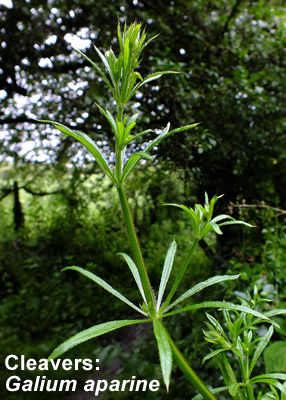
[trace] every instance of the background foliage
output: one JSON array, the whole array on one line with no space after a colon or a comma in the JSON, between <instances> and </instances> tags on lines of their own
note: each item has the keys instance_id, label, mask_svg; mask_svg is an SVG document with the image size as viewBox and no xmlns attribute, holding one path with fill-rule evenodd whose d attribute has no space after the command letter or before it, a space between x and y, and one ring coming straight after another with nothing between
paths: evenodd
<instances>
[{"instance_id":1,"label":"background foliage","mask_svg":"<svg viewBox=\"0 0 286 400\"><path fill-rule=\"evenodd\" d=\"M71 47L73 43L92 58L97 59L92 43L105 50L113 40L118 22L143 21L149 36L161 34L146 50L140 73L147 74L156 69L182 71L180 75L167 76L144 88L131 106L140 113L140 128L162 128L170 121L172 127L203 121L189 133L179 133L161 144L152 166L148 161L136 178L130 177L130 193L135 222L154 284L158 285L165 252L173 237L180 243L177 262L183 257L192 237L186 219L175 210L159 206L165 202L192 204L203 199L204 190L211 195L225 193L220 210L231 212L258 226L250 231L238 228L225 229L225 235L217 240L211 239L196 253L185 284L196 282L217 273L241 273L241 281L219 287L211 293L214 299L229 299L258 283L264 296L270 296L277 307L285 306L285 258L286 236L284 222L286 161L285 75L286 19L282 0L260 1L197 0L157 1L66 1L14 0L10 6L0 5L0 97L1 101L0 120L0 192L1 222L0 226L1 312L1 343L7 354L23 354L37 358L46 357L53 347L71 334L107 319L118 319L122 306L73 273L60 274L60 268L73 264L92 269L136 302L129 284L129 274L123 262L115 254L119 251L129 252L116 196L84 150L70 138L60 140L56 130L36 123L35 118L52 119L88 133L105 149L113 146L109 128L94 105L94 100L104 107L107 97L99 78ZM113 366L120 358L121 366L113 371L127 377L136 369L136 373L147 378L160 377L155 349L148 342L149 331L111 334L108 342L99 341L81 346L74 354L101 356L104 364ZM176 316L173 328L185 351L201 376L214 385L219 378L210 363L201 369L201 360L207 352L206 344L202 342L203 314ZM281 330L274 333L275 350L265 355L267 369L276 364L270 356L285 349L285 318L280 320ZM172 377L176 383L169 395L182 400L191 390L178 372ZM232 208L231 204L271 205L283 212L259 207ZM280 359L286 371L286 356ZM153 397L166 396L162 390Z\"/></svg>"}]
</instances>

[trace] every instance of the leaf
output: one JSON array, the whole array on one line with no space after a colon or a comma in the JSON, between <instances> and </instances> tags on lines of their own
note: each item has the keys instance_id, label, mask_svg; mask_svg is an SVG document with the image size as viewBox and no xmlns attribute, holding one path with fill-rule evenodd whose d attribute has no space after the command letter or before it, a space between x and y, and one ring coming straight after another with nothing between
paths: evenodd
<instances>
[{"instance_id":1,"label":"leaf","mask_svg":"<svg viewBox=\"0 0 286 400\"><path fill-rule=\"evenodd\" d=\"M209 223L209 224L217 234L222 235L222 232L218 225L214 223Z\"/></svg>"},{"instance_id":2,"label":"leaf","mask_svg":"<svg viewBox=\"0 0 286 400\"><path fill-rule=\"evenodd\" d=\"M95 45L94 47L95 49L102 61L105 66L105 67L109 74L111 79L114 86L116 86L116 83L115 78L108 62L106 58Z\"/></svg>"},{"instance_id":3,"label":"leaf","mask_svg":"<svg viewBox=\"0 0 286 400\"><path fill-rule=\"evenodd\" d=\"M160 78L162 75L171 74L179 74L179 72L175 71L158 71L151 74L150 74L146 77L140 82L136 85L130 94L130 95L128 98L128 100L133 96L138 89L147 83Z\"/></svg>"},{"instance_id":4,"label":"leaf","mask_svg":"<svg viewBox=\"0 0 286 400\"><path fill-rule=\"evenodd\" d=\"M269 317L275 316L283 314L286 314L286 309L276 309L274 310L266 311L265 314L266 315Z\"/></svg>"},{"instance_id":5,"label":"leaf","mask_svg":"<svg viewBox=\"0 0 286 400\"><path fill-rule=\"evenodd\" d=\"M127 254L123 253L117 253L121 256L122 256L128 265L136 283L143 299L147 306L147 303L144 291L141 280L139 272L135 264L131 258Z\"/></svg>"},{"instance_id":6,"label":"leaf","mask_svg":"<svg viewBox=\"0 0 286 400\"><path fill-rule=\"evenodd\" d=\"M170 132L169 133L169 128L170 124L168 123L165 129L161 132L159 136L154 139L145 147L141 153L142 154L150 153L148 152L153 149L158 143L167 137L171 135L169 134L175 133L176 129ZM124 180L125 180L130 173L140 161L143 157L136 157L138 158L132 160L132 164L130 161L130 166L129 164L127 169L126 167L126 173L122 175L124 175L123 181ZM190 129L198 125L198 123L197 123L190 125L182 127L183 128L178 128L180 131Z\"/></svg>"},{"instance_id":7,"label":"leaf","mask_svg":"<svg viewBox=\"0 0 286 400\"><path fill-rule=\"evenodd\" d=\"M147 314L134 304L131 302L124 296L102 279L96 275L80 267L72 266L71 267L67 267L61 270L64 271L69 270L73 270L78 272L90 279L96 283L110 293L121 300L123 302L130 306L130 307L134 309L145 316L147 316Z\"/></svg>"},{"instance_id":8,"label":"leaf","mask_svg":"<svg viewBox=\"0 0 286 400\"><path fill-rule=\"evenodd\" d=\"M264 360L265 364L266 372L286 372L286 341L277 341L273 343L272 343L268 346L264 352Z\"/></svg>"},{"instance_id":9,"label":"leaf","mask_svg":"<svg viewBox=\"0 0 286 400\"><path fill-rule=\"evenodd\" d=\"M237 224L244 225L250 227L254 227L254 226L250 224L243 221L237 220L233 221L228 221L220 223L219 226L234 225L239 225Z\"/></svg>"},{"instance_id":10,"label":"leaf","mask_svg":"<svg viewBox=\"0 0 286 400\"><path fill-rule=\"evenodd\" d=\"M121 179L122 182L126 179L138 163L142 158L147 158L145 159L153 160L153 159L148 153L144 152L137 152L130 156L130 157L124 167Z\"/></svg>"},{"instance_id":11,"label":"leaf","mask_svg":"<svg viewBox=\"0 0 286 400\"><path fill-rule=\"evenodd\" d=\"M220 275L208 279L202 282L201 282L194 286L183 294L176 300L167 307L166 311L171 309L172 308L176 305L195 294L208 287L223 281L232 280L238 279L240 275L224 275L220 276Z\"/></svg>"},{"instance_id":12,"label":"leaf","mask_svg":"<svg viewBox=\"0 0 286 400\"><path fill-rule=\"evenodd\" d=\"M172 367L172 352L171 347L169 343L168 336L162 324L159 320L154 320L153 325L155 337L157 341L160 361L163 378L165 384L168 392L169 386Z\"/></svg>"},{"instance_id":13,"label":"leaf","mask_svg":"<svg viewBox=\"0 0 286 400\"><path fill-rule=\"evenodd\" d=\"M257 346L251 362L249 372L249 376L250 376L260 356L268 344L273 333L273 326L270 326L270 327L267 333L262 337Z\"/></svg>"},{"instance_id":14,"label":"leaf","mask_svg":"<svg viewBox=\"0 0 286 400\"><path fill-rule=\"evenodd\" d=\"M234 383L230 385L229 385L228 389L229 393L232 397L235 397L240 386L240 384L238 383Z\"/></svg>"},{"instance_id":15,"label":"leaf","mask_svg":"<svg viewBox=\"0 0 286 400\"><path fill-rule=\"evenodd\" d=\"M117 133L117 127L116 122L114 118L110 112L108 111L110 110L105 110L97 103L95 103L97 107L98 107L100 111L105 117L109 123L116 137L118 136Z\"/></svg>"},{"instance_id":16,"label":"leaf","mask_svg":"<svg viewBox=\"0 0 286 400\"><path fill-rule=\"evenodd\" d=\"M224 219L229 219L235 221L235 219L234 218L230 216L225 214L221 214L214 218L209 221L211 223L216 223Z\"/></svg>"},{"instance_id":17,"label":"leaf","mask_svg":"<svg viewBox=\"0 0 286 400\"><path fill-rule=\"evenodd\" d=\"M170 246L167 252L161 277L160 285L158 294L157 307L157 311L159 311L164 294L167 283L172 269L175 253L176 253L177 245L175 241L173 241Z\"/></svg>"},{"instance_id":18,"label":"leaf","mask_svg":"<svg viewBox=\"0 0 286 400\"><path fill-rule=\"evenodd\" d=\"M280 373L271 373L267 374L264 374L256 376L252 379L250 381L254 380L258 378L260 379L262 378L266 378L282 380L286 381L286 374Z\"/></svg>"},{"instance_id":19,"label":"leaf","mask_svg":"<svg viewBox=\"0 0 286 400\"><path fill-rule=\"evenodd\" d=\"M143 135L153 132L155 132L151 129L146 129L148 130L145 130L133 136L128 136L130 137L126 138L125 143L127 144L139 138L140 137L145 136Z\"/></svg>"},{"instance_id":20,"label":"leaf","mask_svg":"<svg viewBox=\"0 0 286 400\"><path fill-rule=\"evenodd\" d=\"M107 84L113 95L115 98L115 94L112 86L110 82L104 73L91 59L78 49L75 48L73 49L77 52L87 60L95 69L100 75L105 82Z\"/></svg>"},{"instance_id":21,"label":"leaf","mask_svg":"<svg viewBox=\"0 0 286 400\"><path fill-rule=\"evenodd\" d=\"M223 349L220 349L213 351L203 358L202 363L202 364L206 363L204 362L214 357L222 352L227 351L227 349L225 348L221 348Z\"/></svg>"},{"instance_id":22,"label":"leaf","mask_svg":"<svg viewBox=\"0 0 286 400\"><path fill-rule=\"evenodd\" d=\"M180 208L187 214L191 221L191 224L192 228L195 232L196 236L198 236L199 232L199 227L200 221L198 217L192 208L189 208L183 205L181 205L173 203L164 203L165 206L172 206Z\"/></svg>"},{"instance_id":23,"label":"leaf","mask_svg":"<svg viewBox=\"0 0 286 400\"><path fill-rule=\"evenodd\" d=\"M279 382L273 379L273 380L269 378L261 378L257 379L253 378L254 379L250 381L253 383L267 383L271 385L272 385L277 388L285 395L286 395L286 388Z\"/></svg>"},{"instance_id":24,"label":"leaf","mask_svg":"<svg viewBox=\"0 0 286 400\"><path fill-rule=\"evenodd\" d=\"M55 349L51 354L48 359L48 360L57 358L67 351L83 342L102 335L125 326L147 322L151 322L148 320L121 320L117 321L112 321L100 324L87 329L73 336L64 342Z\"/></svg>"},{"instance_id":25,"label":"leaf","mask_svg":"<svg viewBox=\"0 0 286 400\"><path fill-rule=\"evenodd\" d=\"M116 179L108 165L107 162L99 149L93 140L88 136L82 132L78 131L71 130L71 129L59 123L48 120L36 120L42 123L51 124L65 134L73 137L84 145L90 152L94 157L100 166L102 170L106 173L113 183L116 183Z\"/></svg>"},{"instance_id":26,"label":"leaf","mask_svg":"<svg viewBox=\"0 0 286 400\"><path fill-rule=\"evenodd\" d=\"M268 322L275 326L276 324L274 321L264 316L264 315L257 311L244 306L238 305L233 304L233 303L221 301L206 301L208 302L204 302L187 306L177 310L162 315L162 317L166 317L188 311L191 311L204 308L208 308L227 309L235 311L241 311L246 313L257 317L262 319L263 321Z\"/></svg>"}]
</instances>

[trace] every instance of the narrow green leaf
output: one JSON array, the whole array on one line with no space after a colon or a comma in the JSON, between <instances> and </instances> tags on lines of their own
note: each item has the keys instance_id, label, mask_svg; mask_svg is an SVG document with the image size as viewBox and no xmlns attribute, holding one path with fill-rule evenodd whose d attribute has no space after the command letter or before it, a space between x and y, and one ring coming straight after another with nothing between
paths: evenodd
<instances>
[{"instance_id":1,"label":"narrow green leaf","mask_svg":"<svg viewBox=\"0 0 286 400\"><path fill-rule=\"evenodd\" d=\"M133 136L130 135L127 139L126 137L125 143L128 144L133 141L149 133L153 132L154 131L150 129L146 129L148 130L145 130Z\"/></svg>"},{"instance_id":2,"label":"narrow green leaf","mask_svg":"<svg viewBox=\"0 0 286 400\"><path fill-rule=\"evenodd\" d=\"M120 320L118 321L112 321L100 324L87 329L73 336L64 342L55 349L51 354L48 359L48 360L57 358L67 351L80 344L86 341L102 335L125 326L147 322L150 322L150 320Z\"/></svg>"},{"instance_id":3,"label":"narrow green leaf","mask_svg":"<svg viewBox=\"0 0 286 400\"><path fill-rule=\"evenodd\" d=\"M104 73L91 59L78 49L75 48L74 50L77 52L87 60L94 68L100 75L106 84L107 84L113 95L115 98L115 94L112 86L110 82Z\"/></svg>"},{"instance_id":4,"label":"narrow green leaf","mask_svg":"<svg viewBox=\"0 0 286 400\"><path fill-rule=\"evenodd\" d=\"M221 235L223 234L221 230L217 224L213 223L209 223L209 224L215 232L216 233L220 235Z\"/></svg>"},{"instance_id":5,"label":"narrow green leaf","mask_svg":"<svg viewBox=\"0 0 286 400\"><path fill-rule=\"evenodd\" d=\"M121 256L122 256L128 265L136 283L139 290L143 299L147 306L147 303L145 295L141 280L139 272L135 264L131 258L127 254L123 253L117 253Z\"/></svg>"},{"instance_id":6,"label":"narrow green leaf","mask_svg":"<svg viewBox=\"0 0 286 400\"><path fill-rule=\"evenodd\" d=\"M224 219L229 219L233 221L234 221L236 220L232 217L226 214L221 214L214 218L209 221L211 223L216 223L223 220Z\"/></svg>"},{"instance_id":7,"label":"narrow green leaf","mask_svg":"<svg viewBox=\"0 0 286 400\"><path fill-rule=\"evenodd\" d=\"M200 221L198 217L192 208L189 208L184 205L181 205L173 203L165 203L162 205L171 206L172 206L180 208L187 214L190 219L191 223L191 226L197 237L199 234L199 229Z\"/></svg>"},{"instance_id":8,"label":"narrow green leaf","mask_svg":"<svg viewBox=\"0 0 286 400\"><path fill-rule=\"evenodd\" d=\"M105 67L109 74L111 79L114 86L116 86L116 83L115 78L108 62L106 58L95 45L94 47L95 49L102 61Z\"/></svg>"},{"instance_id":9,"label":"narrow green leaf","mask_svg":"<svg viewBox=\"0 0 286 400\"><path fill-rule=\"evenodd\" d=\"M126 38L126 40L124 46L124 72L127 73L129 62L129 38Z\"/></svg>"},{"instance_id":10,"label":"narrow green leaf","mask_svg":"<svg viewBox=\"0 0 286 400\"><path fill-rule=\"evenodd\" d=\"M162 273L161 278L158 295L157 306L157 311L159 311L164 294L165 290L173 265L174 257L176 252L177 246L175 241L173 241L169 247L166 256Z\"/></svg>"},{"instance_id":11,"label":"narrow green leaf","mask_svg":"<svg viewBox=\"0 0 286 400\"><path fill-rule=\"evenodd\" d=\"M153 159L148 153L144 152L136 152L130 157L124 167L122 177L122 182L125 180L136 166L141 159L145 158L150 160L154 160Z\"/></svg>"},{"instance_id":12,"label":"narrow green leaf","mask_svg":"<svg viewBox=\"0 0 286 400\"><path fill-rule=\"evenodd\" d=\"M254 379L250 381L253 383L267 383L271 385L272 385L277 388L285 395L286 395L286 388L279 382L278 381L266 378L262 378L258 379Z\"/></svg>"},{"instance_id":13,"label":"narrow green leaf","mask_svg":"<svg viewBox=\"0 0 286 400\"><path fill-rule=\"evenodd\" d=\"M209 302L204 302L187 306L177 310L162 315L162 317L167 317L184 312L207 308L228 309L234 311L241 311L252 315L262 319L264 321L270 323L275 326L277 325L274 321L266 317L261 313L257 311L244 306L238 305L233 304L233 303L221 301L207 301Z\"/></svg>"},{"instance_id":14,"label":"narrow green leaf","mask_svg":"<svg viewBox=\"0 0 286 400\"><path fill-rule=\"evenodd\" d=\"M232 225L244 225L250 227L254 227L254 226L250 224L243 221L237 220L233 221L229 221L220 223L219 226Z\"/></svg>"},{"instance_id":15,"label":"narrow green leaf","mask_svg":"<svg viewBox=\"0 0 286 400\"><path fill-rule=\"evenodd\" d=\"M169 386L172 367L172 352L171 347L169 343L168 336L162 324L159 320L154 320L153 325L155 337L157 341L161 366L163 378L165 384L168 392Z\"/></svg>"},{"instance_id":16,"label":"narrow green leaf","mask_svg":"<svg viewBox=\"0 0 286 400\"><path fill-rule=\"evenodd\" d=\"M59 123L48 120L39 120L37 121L43 123L52 124L56 128L65 134L73 137L84 145L90 152L94 157L100 166L102 170L106 173L113 183L116 183L116 179L108 165L105 159L100 150L95 143L89 136L84 133L79 131L75 131Z\"/></svg>"},{"instance_id":17,"label":"narrow green leaf","mask_svg":"<svg viewBox=\"0 0 286 400\"><path fill-rule=\"evenodd\" d=\"M208 360L225 351L227 351L227 349L225 348L221 348L223 349L220 349L213 351L203 358L202 363L202 365Z\"/></svg>"},{"instance_id":18,"label":"narrow green leaf","mask_svg":"<svg viewBox=\"0 0 286 400\"><path fill-rule=\"evenodd\" d=\"M105 281L96 275L80 267L72 266L71 267L67 267L62 270L63 271L69 270L73 270L78 272L90 279L96 283L114 296L118 298L123 302L130 306L130 307L134 309L145 316L147 316L147 314L134 304L131 302L124 296L119 292L116 290Z\"/></svg>"},{"instance_id":19,"label":"narrow green leaf","mask_svg":"<svg viewBox=\"0 0 286 400\"><path fill-rule=\"evenodd\" d=\"M136 86L136 90L138 89L145 84L151 81L158 79L163 75L170 74L179 74L179 72L175 71L160 71L153 73L148 75L148 76L144 78L142 82L141 82L137 85Z\"/></svg>"},{"instance_id":20,"label":"narrow green leaf","mask_svg":"<svg viewBox=\"0 0 286 400\"><path fill-rule=\"evenodd\" d=\"M286 314L286 309L277 309L273 310L267 311L263 314L269 317L275 316L283 314Z\"/></svg>"},{"instance_id":21,"label":"narrow green leaf","mask_svg":"<svg viewBox=\"0 0 286 400\"><path fill-rule=\"evenodd\" d=\"M273 326L270 326L270 327L267 333L262 337L257 346L251 362L249 372L249 376L250 376L259 358L267 345L268 344L273 333Z\"/></svg>"},{"instance_id":22,"label":"narrow green leaf","mask_svg":"<svg viewBox=\"0 0 286 400\"><path fill-rule=\"evenodd\" d=\"M267 373L269 374L264 374L255 376L255 377L250 380L251 382L255 380L256 379L261 379L266 378L282 380L286 381L286 374L282 373Z\"/></svg>"},{"instance_id":23,"label":"narrow green leaf","mask_svg":"<svg viewBox=\"0 0 286 400\"><path fill-rule=\"evenodd\" d=\"M110 112L109 110L104 110L99 104L95 102L96 105L100 111L105 117L107 121L108 121L113 131L116 138L118 138L119 134L118 133L117 124L114 118Z\"/></svg>"},{"instance_id":24,"label":"narrow green leaf","mask_svg":"<svg viewBox=\"0 0 286 400\"><path fill-rule=\"evenodd\" d=\"M206 288L215 284L229 280L233 280L238 279L240 275L224 275L220 276L220 275L208 279L202 282L201 282L194 286L183 294L176 300L167 307L166 311L170 310L172 308L181 302L192 296L197 293Z\"/></svg>"},{"instance_id":25,"label":"narrow green leaf","mask_svg":"<svg viewBox=\"0 0 286 400\"><path fill-rule=\"evenodd\" d=\"M230 385L229 385L228 389L229 393L232 397L235 397L240 386L240 384L238 383L234 383Z\"/></svg>"}]
</instances>

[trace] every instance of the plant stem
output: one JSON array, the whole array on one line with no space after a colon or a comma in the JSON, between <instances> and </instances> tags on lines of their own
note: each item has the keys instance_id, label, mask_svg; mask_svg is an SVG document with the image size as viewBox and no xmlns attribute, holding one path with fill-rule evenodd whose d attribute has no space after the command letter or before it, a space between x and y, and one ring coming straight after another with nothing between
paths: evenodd
<instances>
[{"instance_id":1,"label":"plant stem","mask_svg":"<svg viewBox=\"0 0 286 400\"><path fill-rule=\"evenodd\" d=\"M156 303L152 288L150 282L148 274L145 266L140 247L135 229L132 218L128 203L123 186L119 185L117 188L124 217L132 250L135 258L136 263L140 276L142 284L147 301L150 308L150 315L155 317L156 309Z\"/></svg>"},{"instance_id":2,"label":"plant stem","mask_svg":"<svg viewBox=\"0 0 286 400\"><path fill-rule=\"evenodd\" d=\"M196 238L193 243L191 248L187 256L184 261L183 265L181 267L174 283L161 310L162 312L166 309L173 297L182 279L189 264L191 260L192 255L198 243L199 239L197 238Z\"/></svg>"},{"instance_id":3,"label":"plant stem","mask_svg":"<svg viewBox=\"0 0 286 400\"><path fill-rule=\"evenodd\" d=\"M184 374L190 381L195 387L199 393L203 396L204 399L209 400L216 400L215 396L214 396L201 380L190 366L187 361L174 342L166 328L163 324L162 324L168 336L168 339L171 346L174 358L176 362Z\"/></svg>"}]
</instances>

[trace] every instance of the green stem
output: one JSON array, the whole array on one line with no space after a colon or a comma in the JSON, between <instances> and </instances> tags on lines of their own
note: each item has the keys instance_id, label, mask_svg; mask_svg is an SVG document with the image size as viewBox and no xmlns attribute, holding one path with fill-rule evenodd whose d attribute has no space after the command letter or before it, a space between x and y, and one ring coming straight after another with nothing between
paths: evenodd
<instances>
[{"instance_id":1,"label":"green stem","mask_svg":"<svg viewBox=\"0 0 286 400\"><path fill-rule=\"evenodd\" d=\"M122 150L120 140L120 138L117 138L115 149L116 157L116 174L117 182L120 182L121 180L122 168ZM124 107L122 106L118 106L117 115L117 121L122 122L123 118Z\"/></svg>"},{"instance_id":2,"label":"green stem","mask_svg":"<svg viewBox=\"0 0 286 400\"><path fill-rule=\"evenodd\" d=\"M174 358L176 362L184 374L190 381L195 387L200 394L202 395L204 399L209 400L216 400L215 396L214 396L201 380L190 366L187 361L174 342L164 325L162 324L163 325L167 335L168 335L168 339L171 346Z\"/></svg>"},{"instance_id":3,"label":"green stem","mask_svg":"<svg viewBox=\"0 0 286 400\"><path fill-rule=\"evenodd\" d=\"M119 185L117 188L124 217L132 250L135 258L136 263L140 276L142 284L147 301L150 308L150 315L155 317L156 309L156 303L152 288L150 282L148 274L145 266L140 247L129 207L123 186Z\"/></svg>"},{"instance_id":4,"label":"green stem","mask_svg":"<svg viewBox=\"0 0 286 400\"><path fill-rule=\"evenodd\" d=\"M250 400L255 400L252 384L249 383L249 354L245 355L245 365L242 359L241 362L241 367L243 380L245 384L245 388L247 395L247 399Z\"/></svg>"},{"instance_id":5,"label":"green stem","mask_svg":"<svg viewBox=\"0 0 286 400\"><path fill-rule=\"evenodd\" d=\"M162 313L165 309L166 309L173 297L181 281L190 262L192 257L192 255L198 243L199 239L197 238L196 238L193 243L191 248L187 256L184 261L183 265L181 267L174 283L161 310Z\"/></svg>"}]
</instances>

